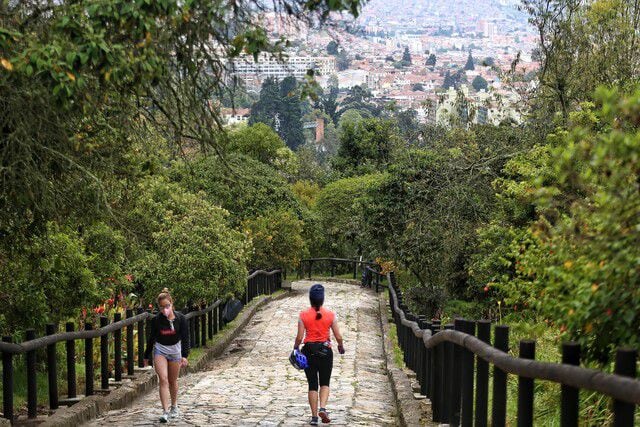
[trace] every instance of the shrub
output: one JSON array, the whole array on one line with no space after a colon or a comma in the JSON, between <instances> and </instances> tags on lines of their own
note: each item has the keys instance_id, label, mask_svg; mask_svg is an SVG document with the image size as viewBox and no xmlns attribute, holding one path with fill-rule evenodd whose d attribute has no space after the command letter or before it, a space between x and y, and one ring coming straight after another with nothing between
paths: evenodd
<instances>
[{"instance_id":1,"label":"shrub","mask_svg":"<svg viewBox=\"0 0 640 427\"><path fill-rule=\"evenodd\" d=\"M173 179L178 181L191 191L196 192L202 191L210 202L220 206L229 211L231 220L234 225L239 225L243 220L256 217L269 210L280 209L290 210L300 216L302 208L287 182L274 168L241 154L231 154L223 161L211 156L198 159L187 165L181 163L176 165L171 174Z\"/></svg>"},{"instance_id":2,"label":"shrub","mask_svg":"<svg viewBox=\"0 0 640 427\"><path fill-rule=\"evenodd\" d=\"M142 255L135 261L134 276L144 284L144 292L148 301L152 301L163 287L170 288L179 307L188 303L197 303L210 301L219 296L242 293L246 284L246 266L248 243L243 234L230 228L227 223L228 211L212 205L203 193L191 194L179 185L160 177L153 177L141 182L139 189L139 196L130 214L131 223L136 225L136 232L149 236L142 249Z\"/></svg>"},{"instance_id":3,"label":"shrub","mask_svg":"<svg viewBox=\"0 0 640 427\"><path fill-rule=\"evenodd\" d=\"M320 193L314 210L318 215L319 226L322 231L323 243L321 249L323 255L350 257L362 252L363 248L371 246L366 244L367 235L365 229L364 215L365 207L368 203L372 203L377 194L377 189L385 178L385 174L371 174L357 177L341 179L326 186Z\"/></svg>"},{"instance_id":4,"label":"shrub","mask_svg":"<svg viewBox=\"0 0 640 427\"><path fill-rule=\"evenodd\" d=\"M86 254L82 239L75 232L50 222L43 233L32 238L21 245L0 255L0 295L3 302L3 309L0 315L0 329L4 332L12 332L29 328L35 328L41 332L46 322L60 322L77 314L80 307L93 305L102 300L108 293L107 288L99 288L93 273L90 269L91 257Z\"/></svg>"},{"instance_id":5,"label":"shrub","mask_svg":"<svg viewBox=\"0 0 640 427\"><path fill-rule=\"evenodd\" d=\"M252 252L249 263L251 267L261 269L279 267L292 270L298 267L300 260L308 254L306 245L303 235L303 222L294 213L284 210L267 211L263 215L243 221L242 225L252 244Z\"/></svg>"}]
</instances>

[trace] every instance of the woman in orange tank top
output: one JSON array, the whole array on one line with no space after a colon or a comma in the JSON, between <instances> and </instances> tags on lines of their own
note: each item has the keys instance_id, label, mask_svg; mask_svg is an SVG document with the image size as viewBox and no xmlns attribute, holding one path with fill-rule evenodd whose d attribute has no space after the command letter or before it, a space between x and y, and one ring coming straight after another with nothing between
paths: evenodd
<instances>
[{"instance_id":1,"label":"woman in orange tank top","mask_svg":"<svg viewBox=\"0 0 640 427\"><path fill-rule=\"evenodd\" d=\"M324 287L319 284L314 284L309 291L310 308L300 313L298 324L298 330L293 349L298 349L301 343L305 342L302 352L307 358L308 366L305 370L308 383L308 399L312 414L310 425L318 425L318 417L322 418L322 423L329 423L330 419L326 407L329 395L329 386L332 368L333 356L330 337L331 330L338 344L338 350L340 354L344 354L343 340L338 325L335 314L323 307L324 299Z\"/></svg>"}]
</instances>

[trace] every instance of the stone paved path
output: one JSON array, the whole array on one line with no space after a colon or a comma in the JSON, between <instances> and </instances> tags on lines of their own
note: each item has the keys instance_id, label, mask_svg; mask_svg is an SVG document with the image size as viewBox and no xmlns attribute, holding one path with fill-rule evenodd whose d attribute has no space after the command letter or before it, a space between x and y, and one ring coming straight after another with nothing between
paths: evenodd
<instances>
[{"instance_id":1,"label":"stone paved path","mask_svg":"<svg viewBox=\"0 0 640 427\"><path fill-rule=\"evenodd\" d=\"M308 305L307 292L311 282L303 281L293 284L295 295L270 303L257 313L247 327L231 345L224 354L213 361L207 370L180 378L179 404L182 414L180 420L170 421L170 425L267 426L303 426L308 422L309 412L306 395L307 388L304 373L296 370L289 364L287 358L295 336L297 313ZM365 426L396 426L395 407L384 365L381 334L378 317L378 300L372 292L354 285L326 283L327 292L325 306L337 312L347 351L344 357L335 352L330 397L328 408L334 425ZM129 408L112 411L89 425L95 426L118 425L154 425L161 413L156 390L138 400Z\"/></svg>"}]
</instances>

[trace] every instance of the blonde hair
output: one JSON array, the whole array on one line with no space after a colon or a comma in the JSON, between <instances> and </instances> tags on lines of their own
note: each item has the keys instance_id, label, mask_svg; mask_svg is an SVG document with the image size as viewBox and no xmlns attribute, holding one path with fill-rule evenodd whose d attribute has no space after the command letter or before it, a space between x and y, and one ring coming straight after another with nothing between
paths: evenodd
<instances>
[{"instance_id":1,"label":"blonde hair","mask_svg":"<svg viewBox=\"0 0 640 427\"><path fill-rule=\"evenodd\" d=\"M158 294L157 301L159 305L161 301L167 299L172 303L173 303L173 300L168 288L163 288L163 289L159 295Z\"/></svg>"}]
</instances>

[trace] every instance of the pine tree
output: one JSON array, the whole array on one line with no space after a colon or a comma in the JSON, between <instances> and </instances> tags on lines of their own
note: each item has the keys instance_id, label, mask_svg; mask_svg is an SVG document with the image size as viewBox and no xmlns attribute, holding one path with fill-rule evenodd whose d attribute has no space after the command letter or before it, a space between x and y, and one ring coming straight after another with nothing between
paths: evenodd
<instances>
[{"instance_id":1,"label":"pine tree","mask_svg":"<svg viewBox=\"0 0 640 427\"><path fill-rule=\"evenodd\" d=\"M455 86L453 79L451 75L450 71L447 71L444 78L443 87L445 89L449 89L447 88L451 87Z\"/></svg>"},{"instance_id":2,"label":"pine tree","mask_svg":"<svg viewBox=\"0 0 640 427\"><path fill-rule=\"evenodd\" d=\"M290 149L294 150L300 145L304 143L304 136L302 124L302 116L300 95L295 77L290 76L283 79L280 85L280 93L281 105L279 118L280 122L278 133Z\"/></svg>"},{"instance_id":3,"label":"pine tree","mask_svg":"<svg viewBox=\"0 0 640 427\"><path fill-rule=\"evenodd\" d=\"M464 70L473 70L475 69L474 62L471 51L469 51L469 55L467 61L465 65Z\"/></svg>"},{"instance_id":4,"label":"pine tree","mask_svg":"<svg viewBox=\"0 0 640 427\"><path fill-rule=\"evenodd\" d=\"M426 61L425 65L428 66L432 67L436 65L437 58L436 58L435 54L430 54L427 60Z\"/></svg>"},{"instance_id":5,"label":"pine tree","mask_svg":"<svg viewBox=\"0 0 640 427\"><path fill-rule=\"evenodd\" d=\"M256 123L264 123L275 129L276 127L276 117L280 110L281 101L279 87L277 81L273 78L268 78L263 82L260 93L259 100L252 106L249 121L249 125L252 125Z\"/></svg>"},{"instance_id":6,"label":"pine tree","mask_svg":"<svg viewBox=\"0 0 640 427\"><path fill-rule=\"evenodd\" d=\"M412 64L412 58L409 50L408 47L405 47L405 48L401 62L404 67L408 66Z\"/></svg>"}]
</instances>

